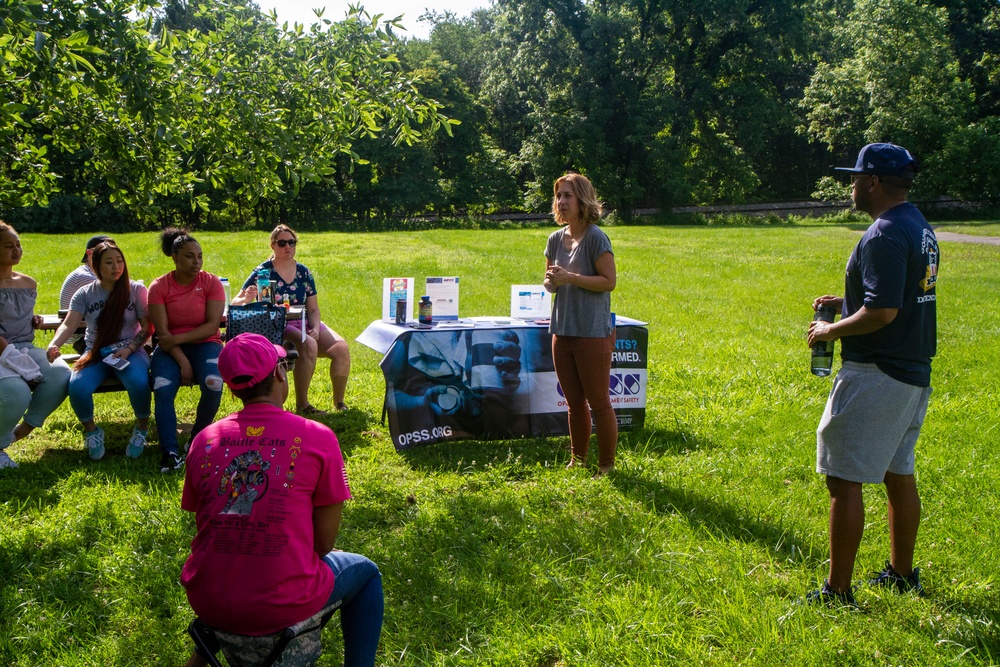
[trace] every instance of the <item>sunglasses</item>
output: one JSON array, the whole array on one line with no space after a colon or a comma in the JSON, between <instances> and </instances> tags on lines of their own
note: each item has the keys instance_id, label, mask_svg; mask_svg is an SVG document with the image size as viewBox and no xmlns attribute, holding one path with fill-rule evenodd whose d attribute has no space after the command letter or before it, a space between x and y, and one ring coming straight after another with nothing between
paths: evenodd
<instances>
[{"instance_id":1,"label":"sunglasses","mask_svg":"<svg viewBox=\"0 0 1000 667\"><path fill-rule=\"evenodd\" d=\"M297 244L297 239L290 239L288 240L282 239L275 242L277 246L281 248L285 248L286 246L294 248Z\"/></svg>"},{"instance_id":2,"label":"sunglasses","mask_svg":"<svg viewBox=\"0 0 1000 667\"><path fill-rule=\"evenodd\" d=\"M284 358L284 359L279 360L277 366L281 367L286 373L293 371L295 366L295 359Z\"/></svg>"}]
</instances>

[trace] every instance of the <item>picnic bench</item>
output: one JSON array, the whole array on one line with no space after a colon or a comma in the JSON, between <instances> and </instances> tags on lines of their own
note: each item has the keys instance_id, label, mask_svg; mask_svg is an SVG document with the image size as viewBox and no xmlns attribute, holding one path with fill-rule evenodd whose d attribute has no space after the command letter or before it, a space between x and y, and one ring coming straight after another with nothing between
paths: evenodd
<instances>
[{"instance_id":1,"label":"picnic bench","mask_svg":"<svg viewBox=\"0 0 1000 667\"><path fill-rule=\"evenodd\" d=\"M56 331L64 320L69 311L61 310L54 314L41 314L42 321L36 330L45 331ZM95 391L97 393L124 391L124 387L116 375L111 375L103 381ZM288 312L289 319L294 318L304 319L305 309L300 306L292 306ZM79 359L80 354L74 353L60 354L61 359L71 366ZM145 346L147 354L151 356L155 343L155 334ZM85 324L81 323L76 332L79 336L84 334L86 330ZM220 324L220 329L225 330L227 325L227 319L225 313Z\"/></svg>"}]
</instances>

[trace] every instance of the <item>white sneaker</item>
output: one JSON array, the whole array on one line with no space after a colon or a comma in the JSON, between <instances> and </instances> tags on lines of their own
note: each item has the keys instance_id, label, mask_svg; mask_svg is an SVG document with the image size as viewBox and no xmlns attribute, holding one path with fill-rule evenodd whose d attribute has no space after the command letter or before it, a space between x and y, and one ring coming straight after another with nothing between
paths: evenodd
<instances>
[{"instance_id":1,"label":"white sneaker","mask_svg":"<svg viewBox=\"0 0 1000 667\"><path fill-rule=\"evenodd\" d=\"M89 433L85 433L84 442L90 458L95 461L102 459L105 453L104 440L104 431L99 427L94 431Z\"/></svg>"},{"instance_id":2,"label":"white sneaker","mask_svg":"<svg viewBox=\"0 0 1000 667\"><path fill-rule=\"evenodd\" d=\"M18 464L9 457L5 450L0 450L0 469L12 468L17 468Z\"/></svg>"},{"instance_id":3,"label":"white sneaker","mask_svg":"<svg viewBox=\"0 0 1000 667\"><path fill-rule=\"evenodd\" d=\"M126 448L126 457L133 459L138 458L142 455L147 443L148 431L144 432L134 428L133 433Z\"/></svg>"}]
</instances>

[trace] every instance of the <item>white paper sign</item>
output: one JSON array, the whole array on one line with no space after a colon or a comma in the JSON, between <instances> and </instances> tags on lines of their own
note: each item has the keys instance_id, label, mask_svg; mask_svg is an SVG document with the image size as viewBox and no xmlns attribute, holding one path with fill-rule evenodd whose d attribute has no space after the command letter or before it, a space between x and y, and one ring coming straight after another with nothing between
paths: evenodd
<instances>
[{"instance_id":1,"label":"white paper sign","mask_svg":"<svg viewBox=\"0 0 1000 667\"><path fill-rule=\"evenodd\" d=\"M457 320L459 311L459 277L426 277L426 295L430 297L433 306L432 315L434 321L441 320Z\"/></svg>"},{"instance_id":2,"label":"white paper sign","mask_svg":"<svg viewBox=\"0 0 1000 667\"><path fill-rule=\"evenodd\" d=\"M511 285L511 317L527 320L550 318L551 313L551 294L545 290L542 285Z\"/></svg>"},{"instance_id":3,"label":"white paper sign","mask_svg":"<svg viewBox=\"0 0 1000 667\"><path fill-rule=\"evenodd\" d=\"M396 322L397 302L403 302L400 306L404 312L402 322L412 322L414 282L414 278L383 278L382 320L386 322Z\"/></svg>"}]
</instances>

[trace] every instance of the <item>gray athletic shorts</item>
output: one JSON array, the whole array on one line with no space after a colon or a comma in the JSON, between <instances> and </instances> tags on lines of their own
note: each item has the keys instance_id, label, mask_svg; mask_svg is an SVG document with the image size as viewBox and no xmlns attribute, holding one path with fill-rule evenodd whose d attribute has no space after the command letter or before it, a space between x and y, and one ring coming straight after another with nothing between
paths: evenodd
<instances>
[{"instance_id":1,"label":"gray athletic shorts","mask_svg":"<svg viewBox=\"0 0 1000 667\"><path fill-rule=\"evenodd\" d=\"M912 475L914 471L914 447L925 417L931 389L905 384L886 375L876 365L845 361L835 380L817 431L817 473L859 483L882 483L886 472L902 475Z\"/></svg>"}]
</instances>

